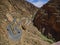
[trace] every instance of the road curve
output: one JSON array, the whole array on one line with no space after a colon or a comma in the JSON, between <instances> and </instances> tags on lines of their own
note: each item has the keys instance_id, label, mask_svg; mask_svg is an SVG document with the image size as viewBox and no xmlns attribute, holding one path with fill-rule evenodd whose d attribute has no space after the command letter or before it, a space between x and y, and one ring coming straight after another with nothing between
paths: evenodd
<instances>
[{"instance_id":1,"label":"road curve","mask_svg":"<svg viewBox=\"0 0 60 45\"><path fill-rule=\"evenodd\" d=\"M8 35L11 39L15 40L19 40L20 39L22 34L22 30L20 29L18 29L18 25L17 24L14 28L13 27L14 31L18 32L15 34L13 33L11 27L12 23L10 23L7 27ZM17 20L15 19L12 21L15 22Z\"/></svg>"}]
</instances>

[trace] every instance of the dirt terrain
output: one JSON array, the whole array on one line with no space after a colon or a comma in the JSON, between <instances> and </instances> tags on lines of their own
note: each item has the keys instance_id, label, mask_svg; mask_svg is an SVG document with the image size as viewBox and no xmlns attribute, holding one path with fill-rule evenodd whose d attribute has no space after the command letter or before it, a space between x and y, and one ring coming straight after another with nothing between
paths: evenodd
<instances>
[{"instance_id":1,"label":"dirt terrain","mask_svg":"<svg viewBox=\"0 0 60 45\"><path fill-rule=\"evenodd\" d=\"M34 18L34 17L38 10L38 8L33 5L32 4L27 2L28 1L22 0L0 0L0 45L51 45L51 43L55 42L51 40L42 35L41 32L37 29L38 28L34 26L32 21ZM20 39L16 41L11 39L8 34L7 27L9 23L10 25L11 21L13 23L14 18L16 18L16 22L13 26L12 24L12 28L14 28L14 25L18 23L20 20L21 22L20 23L22 24L18 26L20 27L17 28L21 29L22 33L21 38ZM21 20L22 20L23 21L21 21Z\"/></svg>"}]
</instances>

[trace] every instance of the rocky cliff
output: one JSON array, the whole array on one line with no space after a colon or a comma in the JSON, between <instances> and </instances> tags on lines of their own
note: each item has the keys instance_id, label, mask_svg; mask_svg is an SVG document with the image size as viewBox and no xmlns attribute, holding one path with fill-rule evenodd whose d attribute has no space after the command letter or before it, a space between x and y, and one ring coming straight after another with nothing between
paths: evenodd
<instances>
[{"instance_id":1,"label":"rocky cliff","mask_svg":"<svg viewBox=\"0 0 60 45\"><path fill-rule=\"evenodd\" d=\"M35 26L40 30L38 31L40 31L45 35L49 35L48 37L48 38L53 37L51 35L52 34L54 38L56 38L56 40L60 40L60 36L59 38L60 32L60 0L50 0L49 2L44 5L44 6L40 8L35 17L33 21ZM56 36L57 36L58 37L56 37ZM50 33L50 34L49 34L49 33Z\"/></svg>"},{"instance_id":2,"label":"rocky cliff","mask_svg":"<svg viewBox=\"0 0 60 45\"><path fill-rule=\"evenodd\" d=\"M36 12L39 9L30 3L27 2L27 1L24 0L0 0L0 18L4 17L2 16L2 13L3 15L7 15L7 13L8 13L13 16L13 17L16 16L16 17L22 17L22 16L28 17L29 18L32 17L32 15L34 15L34 13L36 13ZM2 16L2 17L1 16Z\"/></svg>"},{"instance_id":3,"label":"rocky cliff","mask_svg":"<svg viewBox=\"0 0 60 45\"><path fill-rule=\"evenodd\" d=\"M54 42L46 38L38 30L35 26L34 27L32 22L32 16L34 16L38 9L38 8L35 7L34 5L31 4L31 3L29 3L27 1L24 0L0 0L0 45L50 45L51 42ZM15 30L20 29L22 31L21 33L22 33L22 35L20 35L21 38L19 40L13 40L13 39L11 39L11 37L8 32L12 31L13 33L16 34L16 31L14 31L14 28ZM12 25L8 28L12 30L8 30L7 27L10 24ZM19 27L17 29L15 29L16 25ZM13 22L14 19L16 19L16 22ZM20 22L20 24L17 24L18 22ZM19 31L18 33L20 33ZM12 23L12 24L11 23ZM12 34L12 33L11 33ZM50 43L49 42L50 42ZM44 44L43 44L44 43Z\"/></svg>"}]
</instances>

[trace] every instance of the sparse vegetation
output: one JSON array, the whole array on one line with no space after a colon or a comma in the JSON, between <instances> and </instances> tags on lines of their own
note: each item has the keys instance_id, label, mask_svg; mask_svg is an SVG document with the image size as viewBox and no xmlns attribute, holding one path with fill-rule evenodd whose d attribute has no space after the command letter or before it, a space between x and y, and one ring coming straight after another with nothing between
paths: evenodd
<instances>
[{"instance_id":1,"label":"sparse vegetation","mask_svg":"<svg viewBox=\"0 0 60 45\"><path fill-rule=\"evenodd\" d=\"M41 33L40 38L41 38L45 41L50 42L48 43L53 43L55 42L51 39L48 39L47 37L42 34Z\"/></svg>"}]
</instances>

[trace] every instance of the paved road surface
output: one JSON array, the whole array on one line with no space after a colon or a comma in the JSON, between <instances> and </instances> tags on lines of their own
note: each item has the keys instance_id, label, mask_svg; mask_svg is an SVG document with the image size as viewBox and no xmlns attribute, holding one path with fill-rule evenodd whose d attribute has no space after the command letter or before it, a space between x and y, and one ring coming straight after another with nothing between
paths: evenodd
<instances>
[{"instance_id":1,"label":"paved road surface","mask_svg":"<svg viewBox=\"0 0 60 45\"><path fill-rule=\"evenodd\" d=\"M17 24L14 28L14 31L18 32L16 33L18 34L14 34L12 31L11 26L14 21L15 23L16 19L14 19L12 23L11 22L7 27L8 35L11 39L15 40L19 40L20 39L22 34L22 30L20 29L18 29L18 25ZM20 23L21 22L17 23L20 24Z\"/></svg>"}]
</instances>

